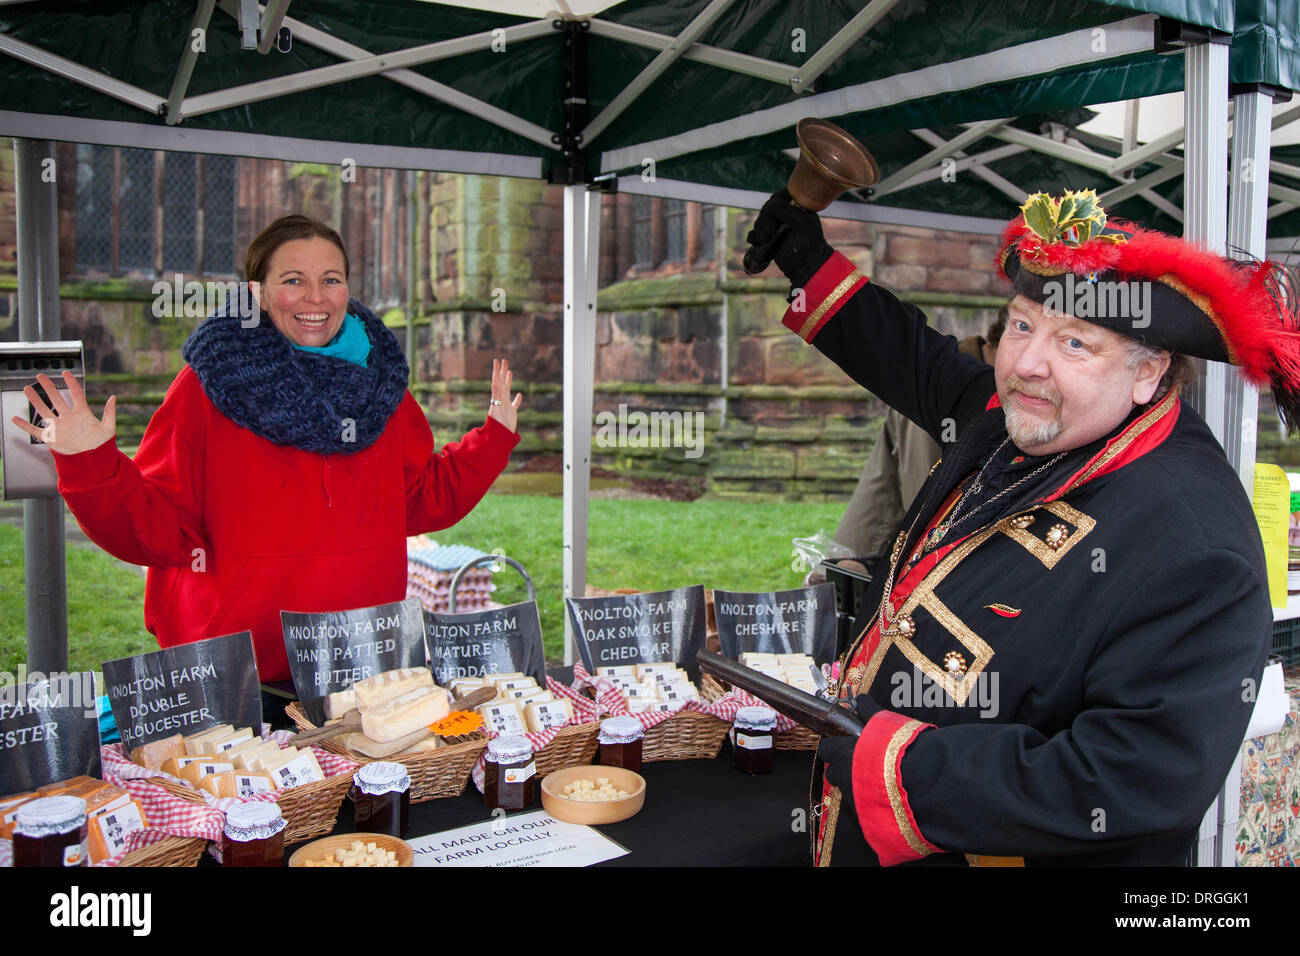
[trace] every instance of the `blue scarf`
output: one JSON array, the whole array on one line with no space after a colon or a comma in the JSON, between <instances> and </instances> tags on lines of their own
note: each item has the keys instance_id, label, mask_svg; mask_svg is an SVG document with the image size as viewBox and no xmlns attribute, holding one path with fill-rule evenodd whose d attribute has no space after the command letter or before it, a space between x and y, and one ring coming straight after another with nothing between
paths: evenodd
<instances>
[{"instance_id":1,"label":"blue scarf","mask_svg":"<svg viewBox=\"0 0 1300 956\"><path fill-rule=\"evenodd\" d=\"M347 313L338 333L328 344L318 347L293 345L301 351L341 359L366 368L371 348L371 344L363 323L357 315Z\"/></svg>"},{"instance_id":2,"label":"blue scarf","mask_svg":"<svg viewBox=\"0 0 1300 956\"><path fill-rule=\"evenodd\" d=\"M197 375L207 397L226 417L272 442L320 454L352 454L371 446L378 438L406 393L409 369L397 339L369 309L352 299L347 309L357 317L370 355L362 364L334 353L354 351L356 345L346 344L348 320L336 341L322 348L298 349L276 329L264 312L257 326L247 328L224 306L196 329L183 346L182 355Z\"/></svg>"}]
</instances>

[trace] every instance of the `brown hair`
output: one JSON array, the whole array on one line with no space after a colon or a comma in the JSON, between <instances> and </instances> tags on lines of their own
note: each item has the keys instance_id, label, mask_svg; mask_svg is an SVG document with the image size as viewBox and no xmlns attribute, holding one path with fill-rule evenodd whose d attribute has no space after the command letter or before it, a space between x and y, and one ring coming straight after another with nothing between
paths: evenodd
<instances>
[{"instance_id":1,"label":"brown hair","mask_svg":"<svg viewBox=\"0 0 1300 956\"><path fill-rule=\"evenodd\" d=\"M250 243L246 252L244 267L245 281L264 283L272 255L284 243L298 239L323 238L337 246L343 256L345 281L348 277L350 268L347 253L339 234L327 224L300 214L290 214L277 219L264 228Z\"/></svg>"}]
</instances>

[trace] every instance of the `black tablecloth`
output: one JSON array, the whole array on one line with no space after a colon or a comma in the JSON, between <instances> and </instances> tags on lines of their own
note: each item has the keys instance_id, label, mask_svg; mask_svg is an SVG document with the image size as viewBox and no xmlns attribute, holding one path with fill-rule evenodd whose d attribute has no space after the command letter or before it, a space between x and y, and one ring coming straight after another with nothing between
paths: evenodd
<instances>
[{"instance_id":1,"label":"black tablecloth","mask_svg":"<svg viewBox=\"0 0 1300 956\"><path fill-rule=\"evenodd\" d=\"M752 776L736 771L731 764L730 744L724 742L721 754L713 760L662 761L643 764L641 773L647 782L645 805L636 817L595 829L631 851L600 866L801 866L810 863L806 807L812 752L776 752L773 774ZM489 820L491 816L471 781L462 795L411 805L408 840ZM345 798L334 833L354 833L352 802ZM539 798L527 812L543 810ZM286 860L297 847L288 848Z\"/></svg>"},{"instance_id":2,"label":"black tablecloth","mask_svg":"<svg viewBox=\"0 0 1300 956\"><path fill-rule=\"evenodd\" d=\"M804 866L810 863L807 804L813 753L776 751L773 774L750 776L732 768L730 743L724 741L719 756L712 760L659 761L643 764L641 773L647 782L645 806L633 819L596 828L629 850L628 854L600 865L609 866ZM408 840L492 819L472 781L462 795L411 805ZM352 802L345 798L334 834L354 833ZM572 681L572 668L552 668L549 675L566 685ZM282 714L283 698L275 703L264 696L264 718L274 724L272 710L278 702ZM529 811L542 810L539 786L537 801ZM286 860L297 846L287 850Z\"/></svg>"}]
</instances>

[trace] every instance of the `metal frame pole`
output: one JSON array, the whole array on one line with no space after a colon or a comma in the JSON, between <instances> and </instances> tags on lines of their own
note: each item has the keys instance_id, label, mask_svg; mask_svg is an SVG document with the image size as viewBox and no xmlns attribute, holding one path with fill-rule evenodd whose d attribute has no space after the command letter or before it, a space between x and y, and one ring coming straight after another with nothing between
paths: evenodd
<instances>
[{"instance_id":1,"label":"metal frame pole","mask_svg":"<svg viewBox=\"0 0 1300 956\"><path fill-rule=\"evenodd\" d=\"M56 341L61 339L58 262L57 186L53 142L15 139L15 198L18 257L19 341ZM27 669L47 673L67 671L68 653L64 519L61 497L23 499Z\"/></svg>"},{"instance_id":2,"label":"metal frame pole","mask_svg":"<svg viewBox=\"0 0 1300 956\"><path fill-rule=\"evenodd\" d=\"M565 597L583 597L586 584L587 551L596 320L595 302L598 272L601 193L581 184L564 186L564 254L563 517L563 591ZM565 665L574 663L575 639L567 613L565 617Z\"/></svg>"},{"instance_id":3,"label":"metal frame pole","mask_svg":"<svg viewBox=\"0 0 1300 956\"><path fill-rule=\"evenodd\" d=\"M1227 238L1227 199L1228 47L1220 43L1204 43L1186 48L1185 57L1185 237L1213 251L1224 252ZM1201 410L1216 439L1226 446L1226 368L1222 363L1204 362L1205 370L1198 397ZM1232 772L1201 822L1196 853L1197 865L1211 866L1217 863L1226 791L1234 788Z\"/></svg>"}]
</instances>

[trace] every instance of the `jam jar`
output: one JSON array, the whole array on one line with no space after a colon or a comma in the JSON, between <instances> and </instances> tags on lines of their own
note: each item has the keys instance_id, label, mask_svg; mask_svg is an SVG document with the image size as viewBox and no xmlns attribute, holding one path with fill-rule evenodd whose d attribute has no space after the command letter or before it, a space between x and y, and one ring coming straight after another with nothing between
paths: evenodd
<instances>
[{"instance_id":1,"label":"jam jar","mask_svg":"<svg viewBox=\"0 0 1300 956\"><path fill-rule=\"evenodd\" d=\"M736 769L750 774L771 773L773 769L774 737L777 714L770 708L758 706L747 706L737 710L730 736L733 747L733 765Z\"/></svg>"},{"instance_id":2,"label":"jam jar","mask_svg":"<svg viewBox=\"0 0 1300 956\"><path fill-rule=\"evenodd\" d=\"M13 867L71 867L88 865L88 837L86 803L83 799L68 794L32 800L20 807L16 812L13 840Z\"/></svg>"},{"instance_id":3,"label":"jam jar","mask_svg":"<svg viewBox=\"0 0 1300 956\"><path fill-rule=\"evenodd\" d=\"M283 865L285 821L278 805L271 802L251 802L235 805L228 810L221 844L223 867L277 867Z\"/></svg>"},{"instance_id":4,"label":"jam jar","mask_svg":"<svg viewBox=\"0 0 1300 956\"><path fill-rule=\"evenodd\" d=\"M601 721L598 740L599 746L599 761L601 765L618 767L637 773L641 770L644 729L640 721L630 716L616 716Z\"/></svg>"},{"instance_id":5,"label":"jam jar","mask_svg":"<svg viewBox=\"0 0 1300 956\"><path fill-rule=\"evenodd\" d=\"M406 835L409 824L409 794L411 782L406 766L398 762L380 761L363 765L354 775L350 793L355 809L355 829L359 832L382 833L401 838Z\"/></svg>"},{"instance_id":6,"label":"jam jar","mask_svg":"<svg viewBox=\"0 0 1300 956\"><path fill-rule=\"evenodd\" d=\"M504 736L490 740L487 746L484 769L484 803L490 809L519 810L527 808L534 802L536 768L532 746L527 738L519 736Z\"/></svg>"}]
</instances>

